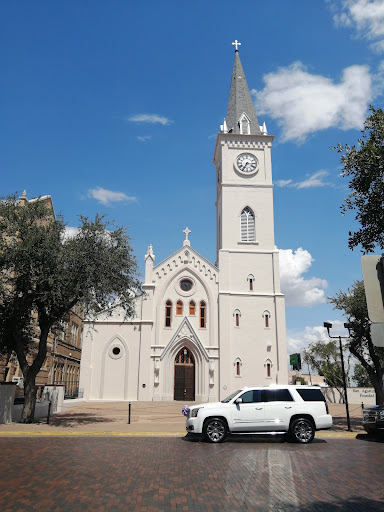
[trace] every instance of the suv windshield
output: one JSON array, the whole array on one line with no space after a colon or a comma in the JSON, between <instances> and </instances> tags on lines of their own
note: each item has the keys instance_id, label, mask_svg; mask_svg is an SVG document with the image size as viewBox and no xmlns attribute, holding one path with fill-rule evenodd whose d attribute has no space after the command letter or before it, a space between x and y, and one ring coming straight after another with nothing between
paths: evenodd
<instances>
[{"instance_id":1,"label":"suv windshield","mask_svg":"<svg viewBox=\"0 0 384 512\"><path fill-rule=\"evenodd\" d=\"M224 403L227 403L231 401L235 396L239 394L242 390L240 390L242 389L238 390L234 392L220 402Z\"/></svg>"}]
</instances>

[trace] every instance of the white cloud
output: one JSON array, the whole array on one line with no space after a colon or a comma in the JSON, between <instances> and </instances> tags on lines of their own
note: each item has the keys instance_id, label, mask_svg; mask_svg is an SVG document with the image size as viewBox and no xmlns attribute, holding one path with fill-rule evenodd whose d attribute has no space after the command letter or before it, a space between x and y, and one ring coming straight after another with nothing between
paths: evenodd
<instances>
[{"instance_id":1,"label":"white cloud","mask_svg":"<svg viewBox=\"0 0 384 512\"><path fill-rule=\"evenodd\" d=\"M65 227L64 238L66 239L73 238L79 232L79 228L77 227L67 226Z\"/></svg>"},{"instance_id":2,"label":"white cloud","mask_svg":"<svg viewBox=\"0 0 384 512\"><path fill-rule=\"evenodd\" d=\"M88 197L95 199L101 203L105 205L109 205L113 203L120 202L133 202L137 200L136 197L131 196L127 196L125 193L121 192L113 191L105 189L101 187L96 188L88 190Z\"/></svg>"},{"instance_id":3,"label":"white cloud","mask_svg":"<svg viewBox=\"0 0 384 512\"><path fill-rule=\"evenodd\" d=\"M262 91L251 90L256 99L256 111L270 116L277 120L282 129L284 141L295 140L301 144L309 134L332 127L337 127L344 130L351 129L362 129L365 118L367 107L373 96L372 79L367 65L355 65L344 69L340 82L336 83L330 78L319 75L310 74L301 62L295 62L289 66L263 76L265 86Z\"/></svg>"},{"instance_id":4,"label":"white cloud","mask_svg":"<svg viewBox=\"0 0 384 512\"><path fill-rule=\"evenodd\" d=\"M320 170L312 175L308 175L307 179L300 182L295 182L291 179L285 180L277 180L276 185L280 187L293 187L298 189L323 187L329 185L327 182L323 181L325 177L329 174L328 171Z\"/></svg>"},{"instance_id":5,"label":"white cloud","mask_svg":"<svg viewBox=\"0 0 384 512\"><path fill-rule=\"evenodd\" d=\"M287 336L288 354L299 352L303 352L308 346L310 344L317 341L321 341L328 342L329 340L327 330L322 326L306 326L303 331L288 331ZM343 325L344 322L340 320L324 320L332 323L331 336L347 336L348 332Z\"/></svg>"},{"instance_id":6,"label":"white cloud","mask_svg":"<svg viewBox=\"0 0 384 512\"><path fill-rule=\"evenodd\" d=\"M146 142L150 140L151 140L152 137L150 136L137 136L136 139L142 142Z\"/></svg>"},{"instance_id":7,"label":"white cloud","mask_svg":"<svg viewBox=\"0 0 384 512\"><path fill-rule=\"evenodd\" d=\"M140 123L159 124L163 125L164 126L173 123L173 121L165 117L157 115L158 114L139 114L127 118L128 121Z\"/></svg>"},{"instance_id":8,"label":"white cloud","mask_svg":"<svg viewBox=\"0 0 384 512\"><path fill-rule=\"evenodd\" d=\"M324 290L328 285L326 280L314 277L307 279L303 276L309 269L314 261L310 253L299 247L296 251L289 249L279 249L280 271L281 287L282 291L285 295L287 305L298 306L311 306L325 302L325 294Z\"/></svg>"},{"instance_id":9,"label":"white cloud","mask_svg":"<svg viewBox=\"0 0 384 512\"><path fill-rule=\"evenodd\" d=\"M372 41L371 48L380 53L384 51L384 4L383 0L344 0L337 2L328 2L334 14L333 18L336 25L349 27L358 30L354 33L359 37Z\"/></svg>"}]
</instances>

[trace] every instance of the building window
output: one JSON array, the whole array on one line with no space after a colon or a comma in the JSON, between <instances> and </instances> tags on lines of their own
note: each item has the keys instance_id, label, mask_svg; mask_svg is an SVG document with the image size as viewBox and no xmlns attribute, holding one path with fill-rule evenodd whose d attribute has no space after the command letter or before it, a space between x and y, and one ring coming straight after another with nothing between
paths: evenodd
<instances>
[{"instance_id":1,"label":"building window","mask_svg":"<svg viewBox=\"0 0 384 512\"><path fill-rule=\"evenodd\" d=\"M255 241L255 217L253 211L249 207L245 207L241 213L241 241L246 242L250 242Z\"/></svg>"},{"instance_id":2,"label":"building window","mask_svg":"<svg viewBox=\"0 0 384 512\"><path fill-rule=\"evenodd\" d=\"M177 300L176 309L176 315L182 315L183 313L183 304L181 300L179 300L178 302Z\"/></svg>"},{"instance_id":3,"label":"building window","mask_svg":"<svg viewBox=\"0 0 384 512\"><path fill-rule=\"evenodd\" d=\"M239 309L236 309L233 314L233 315L235 319L235 326L238 327L239 327L240 321L241 313Z\"/></svg>"},{"instance_id":4,"label":"building window","mask_svg":"<svg viewBox=\"0 0 384 512\"><path fill-rule=\"evenodd\" d=\"M272 363L270 359L267 359L267 360L264 365L264 366L266 369L266 374L267 378L269 378L271 377L271 373Z\"/></svg>"},{"instance_id":5,"label":"building window","mask_svg":"<svg viewBox=\"0 0 384 512\"><path fill-rule=\"evenodd\" d=\"M70 343L75 346L76 346L77 342L78 332L78 325L74 323L71 324Z\"/></svg>"},{"instance_id":6,"label":"building window","mask_svg":"<svg viewBox=\"0 0 384 512\"><path fill-rule=\"evenodd\" d=\"M195 303L194 301L190 301L189 306L189 315L195 315Z\"/></svg>"},{"instance_id":7,"label":"building window","mask_svg":"<svg viewBox=\"0 0 384 512\"><path fill-rule=\"evenodd\" d=\"M202 328L206 328L206 303L203 301L201 301L200 304L200 327Z\"/></svg>"},{"instance_id":8,"label":"building window","mask_svg":"<svg viewBox=\"0 0 384 512\"><path fill-rule=\"evenodd\" d=\"M180 350L175 359L175 364L178 365L187 365L194 366L194 359L192 353L186 348L184 348Z\"/></svg>"},{"instance_id":9,"label":"building window","mask_svg":"<svg viewBox=\"0 0 384 512\"><path fill-rule=\"evenodd\" d=\"M251 274L249 274L247 278L247 280L249 283L249 291L253 291L254 289L254 283L255 279L253 275Z\"/></svg>"},{"instance_id":10,"label":"building window","mask_svg":"<svg viewBox=\"0 0 384 512\"><path fill-rule=\"evenodd\" d=\"M171 327L172 308L172 303L169 299L166 303L165 314L165 327Z\"/></svg>"},{"instance_id":11,"label":"building window","mask_svg":"<svg viewBox=\"0 0 384 512\"><path fill-rule=\"evenodd\" d=\"M241 370L242 362L240 358L236 358L234 363L236 375L238 377L242 376L241 375Z\"/></svg>"},{"instance_id":12,"label":"building window","mask_svg":"<svg viewBox=\"0 0 384 512\"><path fill-rule=\"evenodd\" d=\"M270 316L271 318L270 312L266 310L263 314L262 316L264 317L265 328L269 328L270 326Z\"/></svg>"}]
</instances>

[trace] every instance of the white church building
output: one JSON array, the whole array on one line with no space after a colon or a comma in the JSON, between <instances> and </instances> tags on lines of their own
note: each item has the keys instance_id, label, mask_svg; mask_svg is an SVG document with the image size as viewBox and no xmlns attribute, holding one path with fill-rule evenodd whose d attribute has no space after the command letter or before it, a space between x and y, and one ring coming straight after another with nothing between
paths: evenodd
<instances>
[{"instance_id":1,"label":"white church building","mask_svg":"<svg viewBox=\"0 0 384 512\"><path fill-rule=\"evenodd\" d=\"M284 294L280 290L279 255L274 242L273 193L271 158L273 136L268 135L265 124L259 125L240 59L237 40L226 120L217 136L213 161L216 168L217 198L217 267L192 247L187 227L182 247L157 265L151 244L145 256L145 281L142 289L147 293L137 301L136 316L128 321L118 312L111 318L85 322L81 364L80 387L86 400L180 400L186 403L193 401L216 401L245 386L265 385L288 382Z\"/></svg>"}]
</instances>

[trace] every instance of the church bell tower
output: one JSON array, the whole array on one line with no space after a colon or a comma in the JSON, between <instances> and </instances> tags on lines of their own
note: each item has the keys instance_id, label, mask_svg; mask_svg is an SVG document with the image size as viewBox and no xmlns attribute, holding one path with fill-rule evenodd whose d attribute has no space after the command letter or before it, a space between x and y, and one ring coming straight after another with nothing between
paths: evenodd
<instances>
[{"instance_id":1,"label":"church bell tower","mask_svg":"<svg viewBox=\"0 0 384 512\"><path fill-rule=\"evenodd\" d=\"M265 385L276 383L287 383L288 375L285 324L285 308L284 297L280 290L279 255L274 242L273 195L271 155L273 136L268 135L265 122L260 127L238 52L239 41L234 41L235 56L226 118L217 137L214 158L216 168L217 190L217 261L220 272L219 287L219 313L220 385L220 397L226 396L226 389L234 390L244 386Z\"/></svg>"}]
</instances>

